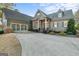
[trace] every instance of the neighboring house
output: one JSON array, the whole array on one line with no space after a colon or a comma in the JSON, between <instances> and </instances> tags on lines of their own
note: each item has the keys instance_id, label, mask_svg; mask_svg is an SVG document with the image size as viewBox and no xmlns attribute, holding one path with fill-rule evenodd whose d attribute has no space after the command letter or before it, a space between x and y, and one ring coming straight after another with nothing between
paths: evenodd
<instances>
[{"instance_id":1,"label":"neighboring house","mask_svg":"<svg viewBox=\"0 0 79 59\"><path fill-rule=\"evenodd\" d=\"M2 10L2 22L5 27L7 26L11 28L16 32L23 32L28 31L28 29L30 28L29 24L30 26L30 22L32 18L32 17L21 13L15 10L12 10L4 8Z\"/></svg>"},{"instance_id":2,"label":"neighboring house","mask_svg":"<svg viewBox=\"0 0 79 59\"><path fill-rule=\"evenodd\" d=\"M72 10L67 10L63 11L60 9L55 13L54 13L47 15L42 11L40 10L37 11L34 18L32 20L33 28L32 26L33 30L37 30L41 31L46 30L59 31L65 31L67 28L68 21L69 19L73 19L74 18Z\"/></svg>"}]
</instances>

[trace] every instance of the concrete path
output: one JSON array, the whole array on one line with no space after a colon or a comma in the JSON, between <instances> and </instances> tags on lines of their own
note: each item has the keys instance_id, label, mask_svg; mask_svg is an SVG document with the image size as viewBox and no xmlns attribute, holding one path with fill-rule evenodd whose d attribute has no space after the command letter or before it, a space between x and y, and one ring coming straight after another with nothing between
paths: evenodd
<instances>
[{"instance_id":1,"label":"concrete path","mask_svg":"<svg viewBox=\"0 0 79 59\"><path fill-rule=\"evenodd\" d=\"M16 37L19 39L22 46L22 55L25 56L74 56L72 55L77 56L79 56L79 38L73 38L75 37L71 38L73 37L68 37L58 36L45 34L39 33L29 33L25 34L21 33L23 34L19 33L20 34L16 33Z\"/></svg>"}]
</instances>

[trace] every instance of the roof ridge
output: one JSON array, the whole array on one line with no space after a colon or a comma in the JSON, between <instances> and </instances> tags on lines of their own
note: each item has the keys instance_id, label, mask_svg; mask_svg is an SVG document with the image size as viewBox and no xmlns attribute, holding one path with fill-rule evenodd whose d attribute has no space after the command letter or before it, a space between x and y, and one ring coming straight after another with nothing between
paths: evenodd
<instances>
[{"instance_id":1,"label":"roof ridge","mask_svg":"<svg viewBox=\"0 0 79 59\"><path fill-rule=\"evenodd\" d=\"M45 15L47 17L49 16L41 10L39 8L38 11L39 11Z\"/></svg>"},{"instance_id":2,"label":"roof ridge","mask_svg":"<svg viewBox=\"0 0 79 59\"><path fill-rule=\"evenodd\" d=\"M73 9L68 9L70 10L64 10L63 12L69 11ZM56 13L57 13L59 12L55 12L48 14L49 15ZM58 9L58 11L59 11L59 10Z\"/></svg>"},{"instance_id":3,"label":"roof ridge","mask_svg":"<svg viewBox=\"0 0 79 59\"><path fill-rule=\"evenodd\" d=\"M13 12L16 12L23 15L27 16L32 17L32 16L27 15L17 11L8 9L6 8L2 8L5 9L6 9Z\"/></svg>"}]
</instances>

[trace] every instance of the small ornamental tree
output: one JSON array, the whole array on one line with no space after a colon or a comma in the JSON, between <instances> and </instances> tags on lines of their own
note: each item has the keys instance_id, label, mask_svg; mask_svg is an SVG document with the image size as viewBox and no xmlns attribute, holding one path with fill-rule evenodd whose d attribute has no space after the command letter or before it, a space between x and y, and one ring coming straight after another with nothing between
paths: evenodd
<instances>
[{"instance_id":1,"label":"small ornamental tree","mask_svg":"<svg viewBox=\"0 0 79 59\"><path fill-rule=\"evenodd\" d=\"M71 35L75 35L76 33L75 24L75 20L74 19L70 19L68 22L67 30L67 34Z\"/></svg>"},{"instance_id":2,"label":"small ornamental tree","mask_svg":"<svg viewBox=\"0 0 79 59\"><path fill-rule=\"evenodd\" d=\"M79 24L77 24L76 27L77 30L79 30Z\"/></svg>"}]
</instances>

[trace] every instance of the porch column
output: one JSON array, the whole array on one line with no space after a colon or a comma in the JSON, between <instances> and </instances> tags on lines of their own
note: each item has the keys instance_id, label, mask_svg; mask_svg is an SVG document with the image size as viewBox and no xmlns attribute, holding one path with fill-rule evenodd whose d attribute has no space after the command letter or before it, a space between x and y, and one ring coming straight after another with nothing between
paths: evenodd
<instances>
[{"instance_id":1,"label":"porch column","mask_svg":"<svg viewBox=\"0 0 79 59\"><path fill-rule=\"evenodd\" d=\"M17 24L15 24L15 29L16 27L15 31L17 31Z\"/></svg>"},{"instance_id":2,"label":"porch column","mask_svg":"<svg viewBox=\"0 0 79 59\"><path fill-rule=\"evenodd\" d=\"M38 21L38 30L39 28L39 19Z\"/></svg>"},{"instance_id":3,"label":"porch column","mask_svg":"<svg viewBox=\"0 0 79 59\"><path fill-rule=\"evenodd\" d=\"M47 18L45 18L45 30L47 30Z\"/></svg>"}]
</instances>

